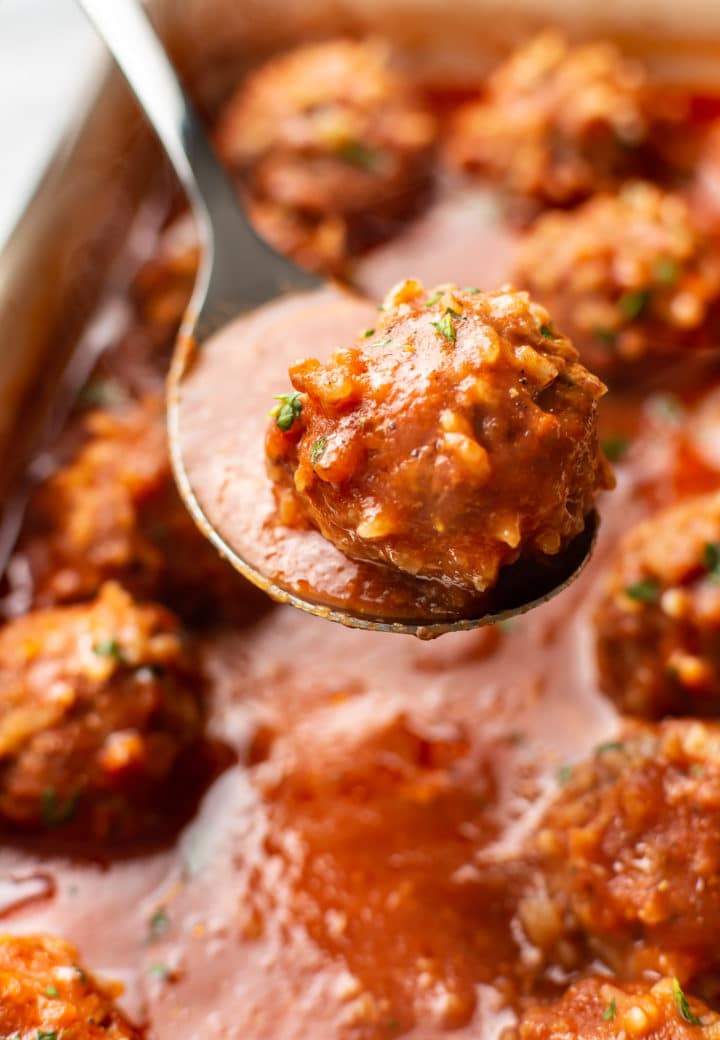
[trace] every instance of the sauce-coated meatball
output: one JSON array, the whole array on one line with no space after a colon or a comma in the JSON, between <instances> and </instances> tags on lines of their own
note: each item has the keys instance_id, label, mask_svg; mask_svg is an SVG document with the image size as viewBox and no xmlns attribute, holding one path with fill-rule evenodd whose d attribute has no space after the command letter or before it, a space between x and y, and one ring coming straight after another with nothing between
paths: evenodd
<instances>
[{"instance_id":1,"label":"sauce-coated meatball","mask_svg":"<svg viewBox=\"0 0 720 1040\"><path fill-rule=\"evenodd\" d=\"M346 555L383 563L412 574L483 593L495 586L500 568L521 558L546 559L560 552L583 528L598 489L611 486L611 476L598 448L595 409L605 387L580 365L571 343L553 329L547 312L522 294L507 289L488 294L447 285L427 294L418 282L406 281L389 293L375 327L325 364L313 359L300 362L289 369L294 392L283 398L267 431L266 448L270 474L277 483L280 520L291 523L296 512L306 517Z\"/></svg>"},{"instance_id":2,"label":"sauce-coated meatball","mask_svg":"<svg viewBox=\"0 0 720 1040\"><path fill-rule=\"evenodd\" d=\"M240 619L261 609L255 591L221 559L196 528L175 487L168 454L163 396L149 396L140 403L131 403L117 411L95 411L87 419L88 438L73 460L42 483L31 503L19 554L27 559L31 576L33 605L41 607L84 600L95 594L103 580L118 580L137 597L161 600L189 620L201 622L218 615Z\"/></svg>"},{"instance_id":3,"label":"sauce-coated meatball","mask_svg":"<svg viewBox=\"0 0 720 1040\"><path fill-rule=\"evenodd\" d=\"M641 68L622 58L613 46L601 42L572 47L556 33L544 33L516 52L491 75L485 97L462 107L455 118L448 144L449 161L455 166L487 176L515 194L557 204L576 201L639 171L647 151L653 120L644 102L645 77Z\"/></svg>"},{"instance_id":4,"label":"sauce-coated meatball","mask_svg":"<svg viewBox=\"0 0 720 1040\"><path fill-rule=\"evenodd\" d=\"M533 1008L522 1017L517 1027L505 1033L502 1040L616 1040L620 1037L630 1040L690 1040L694 1038L710 1040L720 1035L720 1016L698 1000L686 996L676 979L665 977L656 982L623 982L611 978L595 976L584 980L570 987L559 1001L549 1005Z\"/></svg>"},{"instance_id":5,"label":"sauce-coated meatball","mask_svg":"<svg viewBox=\"0 0 720 1040\"><path fill-rule=\"evenodd\" d=\"M660 717L666 714L720 715L720 492L691 499L664 511L632 529L619 546L617 557L608 577L606 591L597 608L595 618L598 663L602 687L623 712L648 717Z\"/></svg>"},{"instance_id":6,"label":"sauce-coated meatball","mask_svg":"<svg viewBox=\"0 0 720 1040\"><path fill-rule=\"evenodd\" d=\"M553 212L540 217L529 231L520 248L515 279L551 310L578 348L585 363L603 376L614 377L636 372L639 364L683 357L687 349L715 345L720 327L720 254L709 239L695 227L684 199L645 182L632 182L615 194L598 196L572 212Z\"/></svg>"},{"instance_id":7,"label":"sauce-coated meatball","mask_svg":"<svg viewBox=\"0 0 720 1040\"><path fill-rule=\"evenodd\" d=\"M9 1040L105 1040L140 1040L140 1034L114 1004L121 987L98 982L78 964L78 951L68 943L50 936L20 936L2 935L0 939L0 1036Z\"/></svg>"},{"instance_id":8,"label":"sauce-coated meatball","mask_svg":"<svg viewBox=\"0 0 720 1040\"><path fill-rule=\"evenodd\" d=\"M720 888L716 882L720 865L720 725L689 720L669 720L660 724L628 723L617 739L598 746L590 758L576 765L540 823L531 843L537 860L536 886L520 908L520 919L529 938L553 961L574 937L583 937L593 951L625 976L649 969L686 978L718 964L716 939L720 925Z\"/></svg>"},{"instance_id":9,"label":"sauce-coated meatball","mask_svg":"<svg viewBox=\"0 0 720 1040\"><path fill-rule=\"evenodd\" d=\"M435 133L434 120L406 82L389 68L387 51L381 44L340 40L308 46L275 58L251 75L225 109L217 134L220 152L249 192L258 226L276 246L312 268L336 269L346 256L386 236L393 222L416 213L429 187L429 160Z\"/></svg>"},{"instance_id":10,"label":"sauce-coated meatball","mask_svg":"<svg viewBox=\"0 0 720 1040\"><path fill-rule=\"evenodd\" d=\"M0 820L7 828L38 831L62 828L79 836L112 841L158 828L168 808L167 784L182 752L194 745L201 735L201 674L184 643L178 622L170 612L156 605L138 605L117 585L107 584L91 604L32 612L0 629Z\"/></svg>"}]
</instances>

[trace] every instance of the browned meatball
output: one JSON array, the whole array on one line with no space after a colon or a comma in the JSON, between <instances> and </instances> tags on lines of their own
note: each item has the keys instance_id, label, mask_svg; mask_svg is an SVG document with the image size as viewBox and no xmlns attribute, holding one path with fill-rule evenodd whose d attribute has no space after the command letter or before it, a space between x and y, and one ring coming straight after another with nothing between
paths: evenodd
<instances>
[{"instance_id":1,"label":"browned meatball","mask_svg":"<svg viewBox=\"0 0 720 1040\"><path fill-rule=\"evenodd\" d=\"M139 1040L141 1035L117 1008L114 1001L121 991L121 987L98 982L80 966L77 950L69 944L51 936L22 936L2 935L0 939L0 1036L13 1040Z\"/></svg>"},{"instance_id":2,"label":"browned meatball","mask_svg":"<svg viewBox=\"0 0 720 1040\"><path fill-rule=\"evenodd\" d=\"M632 182L615 194L598 196L572 212L553 212L539 218L526 236L518 254L516 281L546 305L575 343L585 363L605 377L614 377L652 370L651 362L681 358L688 349L715 345L720 327L720 253L711 241L695 227L684 199L645 182Z\"/></svg>"},{"instance_id":3,"label":"browned meatball","mask_svg":"<svg viewBox=\"0 0 720 1040\"><path fill-rule=\"evenodd\" d=\"M576 201L642 170L647 161L650 139L657 128L644 96L646 88L644 70L624 59L611 44L599 43L571 46L555 32L546 32L517 51L490 76L485 97L462 106L453 122L447 148L450 162L461 169L478 172L501 183L511 193L561 205Z\"/></svg>"},{"instance_id":4,"label":"browned meatball","mask_svg":"<svg viewBox=\"0 0 720 1040\"><path fill-rule=\"evenodd\" d=\"M346 257L386 236L394 222L414 214L422 204L429 185L431 151L435 133L434 120L406 82L390 69L386 48L379 43L338 40L307 46L277 57L252 74L229 103L220 120L217 137L220 152L250 194L254 219L273 244L308 266L322 270L337 269Z\"/></svg>"},{"instance_id":5,"label":"browned meatball","mask_svg":"<svg viewBox=\"0 0 720 1040\"><path fill-rule=\"evenodd\" d=\"M306 516L326 537L350 556L385 563L400 570L483 593L495 584L501 567L522 557L549 558L560 552L583 527L598 490L611 485L611 476L598 447L595 409L605 387L581 366L570 342L552 329L548 313L523 294L506 289L488 294L445 285L427 294L415 280L397 286L385 300L376 326L324 365L316 360L301 361L289 369L295 391L283 398L268 429L266 448L271 476L277 481L281 520L292 521L294 509Z\"/></svg>"},{"instance_id":6,"label":"browned meatball","mask_svg":"<svg viewBox=\"0 0 720 1040\"><path fill-rule=\"evenodd\" d=\"M720 714L720 491L683 502L638 525L623 539L595 615L598 663L602 687L623 712L651 718L665 715Z\"/></svg>"},{"instance_id":7,"label":"browned meatball","mask_svg":"<svg viewBox=\"0 0 720 1040\"><path fill-rule=\"evenodd\" d=\"M32 612L0 629L0 818L6 827L36 831L62 827L80 836L112 841L158 828L169 805L179 802L179 793L169 801L168 783L183 751L197 742L201 732L201 674L185 646L176 618L161 606L136 604L118 585L107 584L92 604Z\"/></svg>"},{"instance_id":8,"label":"browned meatball","mask_svg":"<svg viewBox=\"0 0 720 1040\"><path fill-rule=\"evenodd\" d=\"M683 720L669 720L660 724L628 723L616 740L599 746L591 758L575 766L540 823L531 843L538 867L537 887L521 905L520 918L530 940L543 950L549 960L564 959L574 936L584 936L593 951L625 976L647 969L687 977L717 965L717 936L720 925L720 887L717 882L720 865L720 725Z\"/></svg>"},{"instance_id":9,"label":"browned meatball","mask_svg":"<svg viewBox=\"0 0 720 1040\"><path fill-rule=\"evenodd\" d=\"M263 599L212 548L197 530L174 485L167 448L163 397L152 395L139 404L132 403L116 412L96 411L87 420L88 438L74 459L42 484L31 504L19 553L27 559L33 582L33 604L40 607L88 599L106 579L118 580L140 599L151 598L166 602L186 618L200 622L223 614L237 620L261 612Z\"/></svg>"},{"instance_id":10,"label":"browned meatball","mask_svg":"<svg viewBox=\"0 0 720 1040\"><path fill-rule=\"evenodd\" d=\"M505 1033L502 1040L619 1040L688 1040L692 1038L714 1040L720 1033L720 1016L695 998L688 999L676 979L665 977L653 983L649 981L623 982L611 978L598 976L586 979L570 987L560 1000L550 1005L534 1008L524 1015L516 1028Z\"/></svg>"}]
</instances>

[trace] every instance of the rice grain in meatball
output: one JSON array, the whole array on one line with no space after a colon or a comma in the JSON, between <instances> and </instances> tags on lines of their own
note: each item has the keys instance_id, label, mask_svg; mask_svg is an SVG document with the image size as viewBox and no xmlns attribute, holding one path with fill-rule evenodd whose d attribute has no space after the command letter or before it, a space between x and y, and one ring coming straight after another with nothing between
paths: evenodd
<instances>
[{"instance_id":1,"label":"rice grain in meatball","mask_svg":"<svg viewBox=\"0 0 720 1040\"><path fill-rule=\"evenodd\" d=\"M427 195L430 175L430 156L435 134L434 119L406 81L389 67L389 53L381 43L337 40L303 47L272 59L249 77L229 103L220 120L217 137L220 152L250 194L254 219L275 246L315 269L336 269L347 256L385 236L393 223L416 213Z\"/></svg>"},{"instance_id":2,"label":"rice grain in meatball","mask_svg":"<svg viewBox=\"0 0 720 1040\"><path fill-rule=\"evenodd\" d=\"M664 511L633 528L622 541L595 614L597 658L602 688L624 713L656 719L665 715L720 715L720 491L691 499Z\"/></svg>"},{"instance_id":3,"label":"rice grain in meatball","mask_svg":"<svg viewBox=\"0 0 720 1040\"><path fill-rule=\"evenodd\" d=\"M572 212L551 212L537 219L520 246L515 275L518 283L548 307L573 341L585 363L606 378L652 375L659 361L683 359L689 349L716 346L720 325L720 256L714 243L694 224L688 206L680 196L645 182L632 182L615 194L597 196Z\"/></svg>"},{"instance_id":4,"label":"rice grain in meatball","mask_svg":"<svg viewBox=\"0 0 720 1040\"><path fill-rule=\"evenodd\" d=\"M201 697L203 678L184 641L176 617L158 605L136 604L118 585L106 584L97 599L86 605L34 611L0 629L0 822L5 828L38 832L62 829L82 837L106 841L151 834L179 807L181 792L169 798L168 782L181 755L199 740L202 728Z\"/></svg>"},{"instance_id":5,"label":"rice grain in meatball","mask_svg":"<svg viewBox=\"0 0 720 1040\"><path fill-rule=\"evenodd\" d=\"M41 935L22 936L0 935L0 1036L9 1040L129 1040L141 1040L141 1032L132 1025L114 1004L123 987L98 982L80 965L78 951L68 943L51 936Z\"/></svg>"},{"instance_id":6,"label":"rice grain in meatball","mask_svg":"<svg viewBox=\"0 0 720 1040\"><path fill-rule=\"evenodd\" d=\"M304 516L347 555L482 593L495 585L500 567L524 557L547 560L560 552L583 528L598 491L613 482L597 443L596 405L605 387L580 365L571 343L553 329L548 313L523 294L506 289L488 294L445 285L428 293L414 280L395 288L386 299L376 325L325 364L313 359L296 363L289 369L294 392L283 396L265 439L269 471L276 483L281 521L291 523Z\"/></svg>"}]
</instances>

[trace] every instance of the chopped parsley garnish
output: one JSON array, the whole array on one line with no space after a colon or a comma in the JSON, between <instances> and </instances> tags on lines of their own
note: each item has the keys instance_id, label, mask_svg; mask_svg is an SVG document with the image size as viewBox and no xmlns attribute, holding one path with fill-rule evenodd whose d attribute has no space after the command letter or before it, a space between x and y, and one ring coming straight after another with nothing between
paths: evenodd
<instances>
[{"instance_id":1,"label":"chopped parsley garnish","mask_svg":"<svg viewBox=\"0 0 720 1040\"><path fill-rule=\"evenodd\" d=\"M596 756L616 751L622 751L624 747L623 742L613 741L607 741L596 746L595 751Z\"/></svg>"},{"instance_id":2,"label":"chopped parsley garnish","mask_svg":"<svg viewBox=\"0 0 720 1040\"><path fill-rule=\"evenodd\" d=\"M625 595L636 601L644 603L655 603L659 600L660 594L660 588L658 583L655 579L647 578L639 581L625 588Z\"/></svg>"},{"instance_id":3,"label":"chopped parsley garnish","mask_svg":"<svg viewBox=\"0 0 720 1040\"><path fill-rule=\"evenodd\" d=\"M376 330L373 328L367 328L363 333L363 338L369 338L374 334Z\"/></svg>"},{"instance_id":4,"label":"chopped parsley garnish","mask_svg":"<svg viewBox=\"0 0 720 1040\"><path fill-rule=\"evenodd\" d=\"M569 764L564 764L559 769L557 775L557 779L560 786L565 786L571 780L573 773L573 767Z\"/></svg>"},{"instance_id":5,"label":"chopped parsley garnish","mask_svg":"<svg viewBox=\"0 0 720 1040\"><path fill-rule=\"evenodd\" d=\"M392 337L388 337L383 340L373 344L369 344L369 346L378 347L383 347L389 345L392 341Z\"/></svg>"},{"instance_id":6,"label":"chopped parsley garnish","mask_svg":"<svg viewBox=\"0 0 720 1040\"><path fill-rule=\"evenodd\" d=\"M274 399L279 403L269 412L270 416L275 418L276 424L281 431L286 432L291 428L296 418L299 418L302 412L302 405L299 392L294 391L288 393L275 395Z\"/></svg>"},{"instance_id":7,"label":"chopped parsley garnish","mask_svg":"<svg viewBox=\"0 0 720 1040\"><path fill-rule=\"evenodd\" d=\"M109 408L126 403L128 399L128 394L120 384L110 379L94 379L85 384L78 397L78 404L83 408L94 408L98 407Z\"/></svg>"},{"instance_id":8,"label":"chopped parsley garnish","mask_svg":"<svg viewBox=\"0 0 720 1040\"><path fill-rule=\"evenodd\" d=\"M162 980L167 980L171 974L171 970L166 964L158 962L150 965L149 970L150 974Z\"/></svg>"},{"instance_id":9,"label":"chopped parsley garnish","mask_svg":"<svg viewBox=\"0 0 720 1040\"><path fill-rule=\"evenodd\" d=\"M50 998L54 998L58 996L58 992L57 988L53 985L47 987L44 991L44 995Z\"/></svg>"},{"instance_id":10,"label":"chopped parsley garnish","mask_svg":"<svg viewBox=\"0 0 720 1040\"><path fill-rule=\"evenodd\" d=\"M73 969L77 976L79 981L84 985L87 981L87 975L85 971L81 967L77 965L73 965Z\"/></svg>"},{"instance_id":11,"label":"chopped parsley garnish","mask_svg":"<svg viewBox=\"0 0 720 1040\"><path fill-rule=\"evenodd\" d=\"M169 927L169 918L165 909L160 906L153 914L150 920L149 927L149 938L152 939L158 938L165 934Z\"/></svg>"},{"instance_id":12,"label":"chopped parsley garnish","mask_svg":"<svg viewBox=\"0 0 720 1040\"><path fill-rule=\"evenodd\" d=\"M604 1021L611 1021L616 1017L617 1011L617 1007L616 998L613 997L603 1011L602 1017Z\"/></svg>"},{"instance_id":13,"label":"chopped parsley garnish","mask_svg":"<svg viewBox=\"0 0 720 1040\"><path fill-rule=\"evenodd\" d=\"M702 1025L702 1021L692 1010L677 978L673 978L672 983L673 994L677 1008L681 1017L689 1024L694 1025Z\"/></svg>"},{"instance_id":14,"label":"chopped parsley garnish","mask_svg":"<svg viewBox=\"0 0 720 1040\"><path fill-rule=\"evenodd\" d=\"M456 342L456 331L453 322L453 314L449 308L440 320L432 323L435 329L446 339L451 342Z\"/></svg>"},{"instance_id":15,"label":"chopped parsley garnish","mask_svg":"<svg viewBox=\"0 0 720 1040\"><path fill-rule=\"evenodd\" d=\"M622 317L628 321L632 321L642 316L649 304L651 295L649 290L645 289L624 292L619 298L617 302L617 307Z\"/></svg>"},{"instance_id":16,"label":"chopped parsley garnish","mask_svg":"<svg viewBox=\"0 0 720 1040\"><path fill-rule=\"evenodd\" d=\"M327 437L321 436L313 442L310 451L311 464L314 466L319 463L327 446Z\"/></svg>"},{"instance_id":17,"label":"chopped parsley garnish","mask_svg":"<svg viewBox=\"0 0 720 1040\"><path fill-rule=\"evenodd\" d=\"M551 326L543 324L540 329L541 334L547 339L552 340L556 338Z\"/></svg>"},{"instance_id":18,"label":"chopped parsley garnish","mask_svg":"<svg viewBox=\"0 0 720 1040\"><path fill-rule=\"evenodd\" d=\"M441 299L444 294L443 290L438 290L425 302L424 306L429 307L434 306Z\"/></svg>"},{"instance_id":19,"label":"chopped parsley garnish","mask_svg":"<svg viewBox=\"0 0 720 1040\"><path fill-rule=\"evenodd\" d=\"M48 827L59 827L69 822L75 814L78 802L78 795L74 794L60 801L54 788L50 787L44 790L41 795L41 814L44 824Z\"/></svg>"},{"instance_id":20,"label":"chopped parsley garnish","mask_svg":"<svg viewBox=\"0 0 720 1040\"><path fill-rule=\"evenodd\" d=\"M720 542L706 543L703 553L703 563L712 581L720 583Z\"/></svg>"},{"instance_id":21,"label":"chopped parsley garnish","mask_svg":"<svg viewBox=\"0 0 720 1040\"><path fill-rule=\"evenodd\" d=\"M465 287L463 291L468 294L472 295L481 293L482 289L475 287Z\"/></svg>"},{"instance_id":22,"label":"chopped parsley garnish","mask_svg":"<svg viewBox=\"0 0 720 1040\"><path fill-rule=\"evenodd\" d=\"M125 659L122 649L118 641L114 638L110 638L101 640L94 644L92 648L95 654L101 657L113 657L118 663L122 663Z\"/></svg>"},{"instance_id":23,"label":"chopped parsley garnish","mask_svg":"<svg viewBox=\"0 0 720 1040\"><path fill-rule=\"evenodd\" d=\"M672 286L677 283L680 275L680 267L676 260L670 257L661 257L656 262L654 268L654 276L656 281L664 285Z\"/></svg>"},{"instance_id":24,"label":"chopped parsley garnish","mask_svg":"<svg viewBox=\"0 0 720 1040\"><path fill-rule=\"evenodd\" d=\"M349 139L341 143L337 149L337 155L344 161L361 169L372 172L377 170L381 162L381 154L378 150L374 149L355 139Z\"/></svg>"},{"instance_id":25,"label":"chopped parsley garnish","mask_svg":"<svg viewBox=\"0 0 720 1040\"><path fill-rule=\"evenodd\" d=\"M608 346L614 346L617 339L617 331L610 328L604 327L597 327L593 330L593 334L596 339Z\"/></svg>"},{"instance_id":26,"label":"chopped parsley garnish","mask_svg":"<svg viewBox=\"0 0 720 1040\"><path fill-rule=\"evenodd\" d=\"M57 1032L54 1030L47 1031L43 1030L38 1030L37 1035L37 1040L57 1040Z\"/></svg>"},{"instance_id":27,"label":"chopped parsley garnish","mask_svg":"<svg viewBox=\"0 0 720 1040\"><path fill-rule=\"evenodd\" d=\"M618 462L625 456L630 446L630 440L627 436L620 434L613 434L602 440L601 445L602 450L606 457L611 462Z\"/></svg>"}]
</instances>

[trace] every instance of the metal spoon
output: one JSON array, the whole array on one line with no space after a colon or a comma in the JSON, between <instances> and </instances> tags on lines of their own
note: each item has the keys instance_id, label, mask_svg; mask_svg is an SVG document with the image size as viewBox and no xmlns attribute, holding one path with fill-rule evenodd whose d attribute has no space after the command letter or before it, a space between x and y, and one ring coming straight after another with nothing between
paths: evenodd
<instances>
[{"instance_id":1,"label":"metal spoon","mask_svg":"<svg viewBox=\"0 0 720 1040\"><path fill-rule=\"evenodd\" d=\"M320 288L321 282L272 250L252 229L237 199L235 189L214 155L203 126L179 82L160 40L137 0L77 0L80 6L101 34L166 151L190 203L200 238L202 258L195 288L179 335L169 381L168 420L172 460L177 484L186 505L202 532L240 573L277 600L348 626L414 634L427 638L449 631L474 628L519 614L554 596L576 577L589 557L596 536L597 514L591 513L584 529L545 578L524 576L520 566L506 568L506 577L492 606L473 617L389 619L301 595L297 590L284 587L252 565L219 531L213 509L201 506L185 458L181 436L183 421L183 386L204 343L237 316L288 293ZM207 444L207 457L211 457L215 446Z\"/></svg>"}]
</instances>

